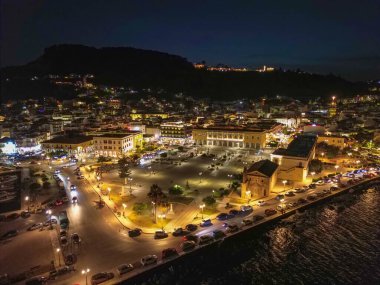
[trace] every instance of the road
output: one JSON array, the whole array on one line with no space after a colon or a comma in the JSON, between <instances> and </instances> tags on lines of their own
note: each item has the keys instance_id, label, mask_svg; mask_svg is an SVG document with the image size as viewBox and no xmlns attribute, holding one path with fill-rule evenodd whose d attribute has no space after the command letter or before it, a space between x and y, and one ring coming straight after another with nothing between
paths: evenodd
<instances>
[{"instance_id":1,"label":"road","mask_svg":"<svg viewBox=\"0 0 380 285\"><path fill-rule=\"evenodd\" d=\"M112 271L116 274L115 267L124 263L131 263L139 267L138 261L141 257L148 254L155 254L159 257L162 250L169 247L174 247L178 249L182 238L169 236L168 238L161 240L154 240L152 234L144 234L139 237L132 239L120 233L121 225L110 209L106 207L102 209L98 209L95 202L99 199L92 189L90 185L83 180L77 181L72 173L72 169L66 168L63 173L66 188L69 189L70 183L66 178L70 176L70 181L74 181L78 188L78 197L79 203L76 205L70 205L67 210L70 220L70 233L76 232L82 237L82 244L77 248L67 250L68 253L72 251L78 254L78 261L76 265L77 272L71 275L56 280L55 284L70 284L79 283L84 284L84 277L79 273L83 269L89 268L91 273L89 276L98 272L107 271ZM227 222L240 224L243 219L257 214L265 216L264 211L269 208L275 208L281 202L276 199L272 199L267 201L267 205L260 207L257 206L251 214L245 217L239 217L231 219ZM327 184L310 190L305 193L297 194L293 197L286 197L285 202L291 202L315 193L320 192L324 189L329 189L332 184ZM222 229L223 222L214 220L212 226L205 228L199 228L196 234L199 236L212 233L215 229Z\"/></svg>"}]
</instances>

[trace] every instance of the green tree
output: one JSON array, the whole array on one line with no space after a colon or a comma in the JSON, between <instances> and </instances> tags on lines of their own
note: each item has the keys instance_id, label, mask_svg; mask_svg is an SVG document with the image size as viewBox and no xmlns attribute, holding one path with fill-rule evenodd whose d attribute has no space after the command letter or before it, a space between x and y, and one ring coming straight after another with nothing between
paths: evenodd
<instances>
[{"instance_id":1,"label":"green tree","mask_svg":"<svg viewBox=\"0 0 380 285\"><path fill-rule=\"evenodd\" d=\"M142 203L136 202L138 203L134 203L133 210L133 211L139 215L140 215L148 208L146 203Z\"/></svg>"},{"instance_id":2,"label":"green tree","mask_svg":"<svg viewBox=\"0 0 380 285\"><path fill-rule=\"evenodd\" d=\"M310 161L309 166L309 170L310 174L311 172L320 173L323 171L323 162L321 160L317 159L314 159Z\"/></svg>"},{"instance_id":3,"label":"green tree","mask_svg":"<svg viewBox=\"0 0 380 285\"><path fill-rule=\"evenodd\" d=\"M176 184L176 185L171 186L169 189L169 194L174 195L179 195L183 194L183 188L179 185Z\"/></svg>"},{"instance_id":4,"label":"green tree","mask_svg":"<svg viewBox=\"0 0 380 285\"><path fill-rule=\"evenodd\" d=\"M204 198L203 199L202 201L205 203L206 206L213 206L216 202L215 198L211 196L208 196Z\"/></svg>"},{"instance_id":5,"label":"green tree","mask_svg":"<svg viewBox=\"0 0 380 285\"><path fill-rule=\"evenodd\" d=\"M131 173L128 162L128 158L124 157L122 157L122 158L118 160L119 176L121 178L122 178L126 179L130 177Z\"/></svg>"},{"instance_id":6,"label":"green tree","mask_svg":"<svg viewBox=\"0 0 380 285\"><path fill-rule=\"evenodd\" d=\"M157 205L166 197L162 190L157 184L153 184L150 189L150 190L147 195L151 200L153 203L154 208L155 222L157 222Z\"/></svg>"}]
</instances>

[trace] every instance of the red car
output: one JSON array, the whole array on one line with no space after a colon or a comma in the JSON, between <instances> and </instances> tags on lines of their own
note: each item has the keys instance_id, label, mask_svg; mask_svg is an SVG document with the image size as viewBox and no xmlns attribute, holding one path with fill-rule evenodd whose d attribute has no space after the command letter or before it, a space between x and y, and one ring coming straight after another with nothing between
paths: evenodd
<instances>
[{"instance_id":1,"label":"red car","mask_svg":"<svg viewBox=\"0 0 380 285\"><path fill-rule=\"evenodd\" d=\"M278 212L274 209L266 209L265 211L265 215L270 216L275 214Z\"/></svg>"}]
</instances>

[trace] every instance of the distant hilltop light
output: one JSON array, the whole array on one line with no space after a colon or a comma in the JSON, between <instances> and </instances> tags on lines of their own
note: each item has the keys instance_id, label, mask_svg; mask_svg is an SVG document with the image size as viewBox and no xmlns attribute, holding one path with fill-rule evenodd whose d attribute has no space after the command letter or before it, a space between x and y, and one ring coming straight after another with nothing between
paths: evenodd
<instances>
[{"instance_id":1,"label":"distant hilltop light","mask_svg":"<svg viewBox=\"0 0 380 285\"><path fill-rule=\"evenodd\" d=\"M205 62L200 62L202 63L194 63L193 66L197 69L205 69L209 71L229 72L242 72L249 71L249 69L245 68L240 68L232 67L226 66L228 65L219 64L215 66L207 66Z\"/></svg>"},{"instance_id":2,"label":"distant hilltop light","mask_svg":"<svg viewBox=\"0 0 380 285\"><path fill-rule=\"evenodd\" d=\"M255 70L258 72L271 72L275 70L275 69L274 67L270 67L265 65L261 68Z\"/></svg>"}]
</instances>

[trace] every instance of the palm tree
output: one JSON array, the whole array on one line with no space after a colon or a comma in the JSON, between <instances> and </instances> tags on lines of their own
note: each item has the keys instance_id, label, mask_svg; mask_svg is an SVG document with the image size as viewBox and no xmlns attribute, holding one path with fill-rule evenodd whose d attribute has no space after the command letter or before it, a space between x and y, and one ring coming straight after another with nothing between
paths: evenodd
<instances>
[{"instance_id":1,"label":"palm tree","mask_svg":"<svg viewBox=\"0 0 380 285\"><path fill-rule=\"evenodd\" d=\"M118 160L119 173L119 177L122 178L124 178L126 182L131 174L131 172L128 163L128 159L125 157L122 158Z\"/></svg>"},{"instance_id":2,"label":"palm tree","mask_svg":"<svg viewBox=\"0 0 380 285\"><path fill-rule=\"evenodd\" d=\"M157 210L157 204L161 202L162 199L166 197L162 190L157 184L153 184L150 189L149 193L147 195L152 201L154 203L154 207L155 223L157 223L157 213L156 208Z\"/></svg>"}]
</instances>

